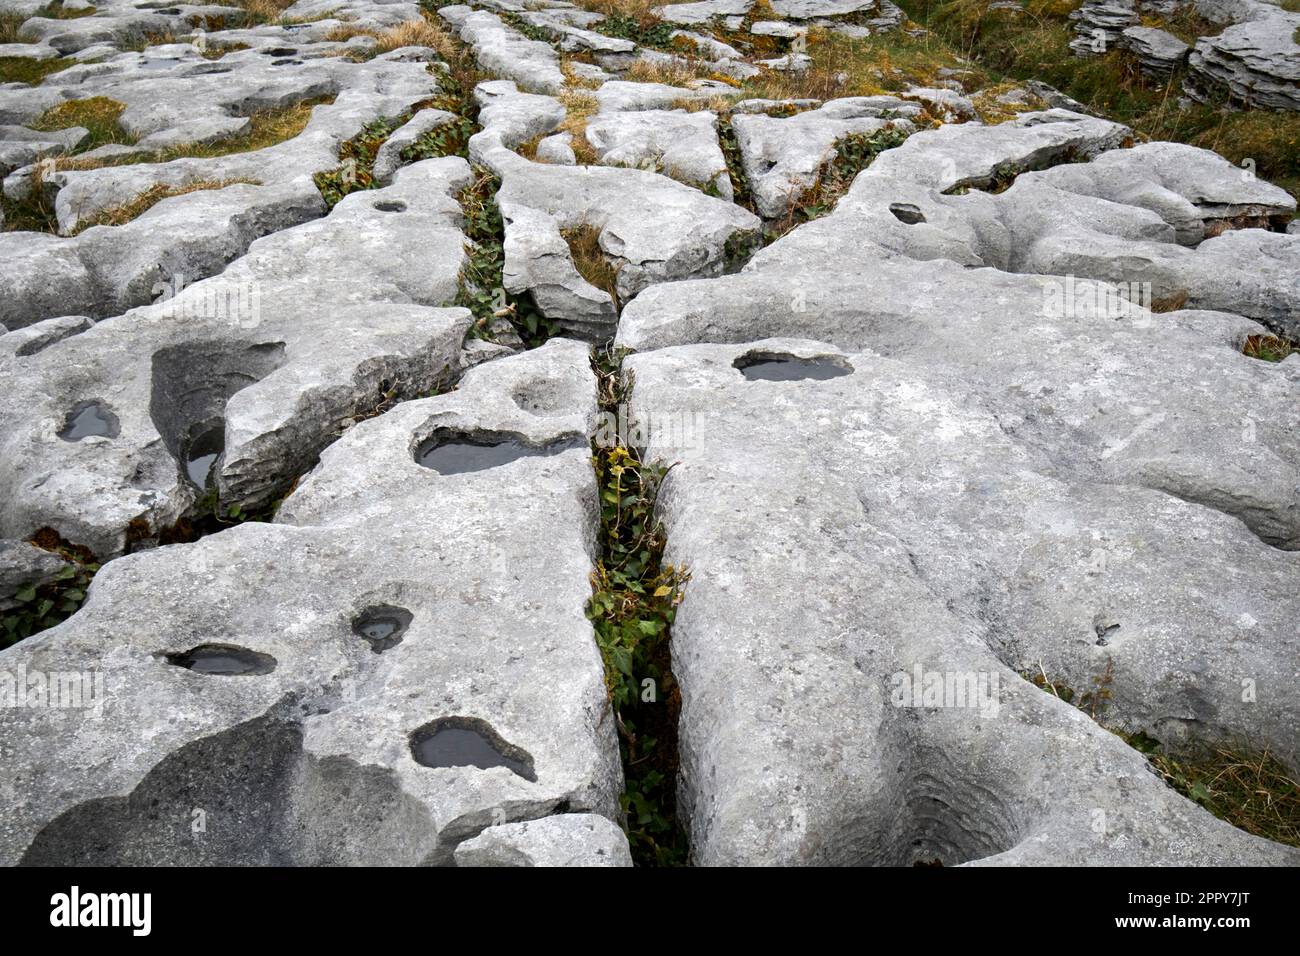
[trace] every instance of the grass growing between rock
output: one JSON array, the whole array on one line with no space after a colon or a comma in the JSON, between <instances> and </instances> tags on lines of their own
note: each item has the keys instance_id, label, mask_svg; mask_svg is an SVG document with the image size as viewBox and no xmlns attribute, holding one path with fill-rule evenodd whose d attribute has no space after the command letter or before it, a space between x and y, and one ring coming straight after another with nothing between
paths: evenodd
<instances>
[{"instance_id":1,"label":"grass growing between rock","mask_svg":"<svg viewBox=\"0 0 1300 956\"><path fill-rule=\"evenodd\" d=\"M1108 660L1105 672L1093 678L1090 690L1079 693L1062 682L1049 678L1040 665L1039 672L1021 674L1032 684L1077 708L1144 755L1167 785L1221 819L1249 833L1284 844L1300 847L1300 784L1292 773L1269 753L1246 744L1220 744L1177 752L1167 751L1160 741L1140 731L1127 731L1108 725L1104 718L1111 701L1110 685L1113 681L1113 661Z\"/></svg>"},{"instance_id":2,"label":"grass growing between rock","mask_svg":"<svg viewBox=\"0 0 1300 956\"><path fill-rule=\"evenodd\" d=\"M100 566L94 555L86 549L69 545L48 527L35 534L29 543L56 554L68 562L53 581L39 586L31 585L22 588L14 595L17 605L0 613L0 649L55 626L74 614L84 602L87 588Z\"/></svg>"},{"instance_id":3,"label":"grass growing between rock","mask_svg":"<svg viewBox=\"0 0 1300 956\"><path fill-rule=\"evenodd\" d=\"M566 90L557 97L566 109L566 118L557 129L557 133L568 132L571 136L571 147L578 165L595 165L599 160L599 156L586 137L587 124L591 116L595 115L599 107L599 102L591 93L580 90Z\"/></svg>"},{"instance_id":4,"label":"grass growing between rock","mask_svg":"<svg viewBox=\"0 0 1300 956\"><path fill-rule=\"evenodd\" d=\"M1077 58L1067 47L1075 32L1067 15L1080 4L1075 0L1031 0L1022 13L989 9L990 0L902 0L901 5L911 17L929 27L939 42L946 42L955 54L974 60L997 79L1040 80L1056 87L1099 114L1128 125L1147 139L1176 141L1216 151L1238 165L1253 165L1256 174L1300 197L1300 114L1265 110L1233 111L1220 104L1196 104L1180 110L1181 73L1162 83L1140 74L1135 57L1118 49L1097 57ZM1208 27L1193 15L1168 19L1164 26L1193 39Z\"/></svg>"},{"instance_id":5,"label":"grass growing between rock","mask_svg":"<svg viewBox=\"0 0 1300 956\"><path fill-rule=\"evenodd\" d=\"M853 39L813 29L808 33L806 51L811 59L808 69L800 73L767 70L741 84L746 95L771 99L830 99L842 97L875 95L902 90L910 86L933 86L942 68L972 70L952 49L932 34L916 38L901 34L885 34L859 39ZM983 79L978 70L972 71L977 79Z\"/></svg>"},{"instance_id":6,"label":"grass growing between rock","mask_svg":"<svg viewBox=\"0 0 1300 956\"><path fill-rule=\"evenodd\" d=\"M244 10L244 26L250 26L280 23L286 10L292 6L297 0L231 0L229 5Z\"/></svg>"},{"instance_id":7,"label":"grass growing between rock","mask_svg":"<svg viewBox=\"0 0 1300 956\"><path fill-rule=\"evenodd\" d=\"M22 43L29 42L19 37L21 27L27 20L37 18L63 20L77 19L92 15L96 12L95 6L82 9L65 9L61 3L50 3L29 15L13 11L0 11L0 44Z\"/></svg>"},{"instance_id":8,"label":"grass growing between rock","mask_svg":"<svg viewBox=\"0 0 1300 956\"><path fill-rule=\"evenodd\" d=\"M677 728L681 694L671 672L670 630L690 575L685 568L662 564L667 537L655 511L657 496L668 469L643 462L638 451L625 445L621 436L615 445L593 439L593 460L600 497L600 558L592 577L593 594L587 609L605 665L607 688L616 717L626 788L621 800L626 816L625 827L636 864L650 866L682 866L688 861L687 839L676 818ZM602 409L616 417L626 409L633 382L620 371L623 353L597 348L592 352Z\"/></svg>"},{"instance_id":9,"label":"grass growing between rock","mask_svg":"<svg viewBox=\"0 0 1300 956\"><path fill-rule=\"evenodd\" d=\"M261 185L254 179L231 179L229 180L198 181L179 186L155 185L126 203L105 209L94 216L80 222L70 235L75 235L95 226L118 226L134 220L160 202L166 199L201 191L217 190L238 184Z\"/></svg>"},{"instance_id":10,"label":"grass growing between rock","mask_svg":"<svg viewBox=\"0 0 1300 956\"><path fill-rule=\"evenodd\" d=\"M61 158L55 167L61 171L79 171L140 163L163 163L182 158L213 158L263 149L289 140L301 134L306 127L316 106L330 104L335 100L333 95L300 102L287 107L258 111L249 116L250 126L246 133L209 143L187 143L161 149L95 159Z\"/></svg>"},{"instance_id":11,"label":"grass growing between rock","mask_svg":"<svg viewBox=\"0 0 1300 956\"><path fill-rule=\"evenodd\" d=\"M75 60L62 58L54 58L41 61L20 57L0 57L0 84L13 82L37 85L47 77L77 64Z\"/></svg>"},{"instance_id":12,"label":"grass growing between rock","mask_svg":"<svg viewBox=\"0 0 1300 956\"><path fill-rule=\"evenodd\" d=\"M93 97L85 99L70 100L48 110L27 126L36 131L54 131L75 127L85 128L89 133L88 140L79 146L79 151L87 151L108 144L133 145L137 139L121 127L119 121L126 108L125 104L106 97Z\"/></svg>"},{"instance_id":13,"label":"grass growing between rock","mask_svg":"<svg viewBox=\"0 0 1300 956\"><path fill-rule=\"evenodd\" d=\"M1270 362L1280 362L1294 354L1300 354L1300 343L1284 337L1269 335L1252 335L1247 337L1242 350L1246 356Z\"/></svg>"},{"instance_id":14,"label":"grass growing between rock","mask_svg":"<svg viewBox=\"0 0 1300 956\"><path fill-rule=\"evenodd\" d=\"M568 245L576 270L591 285L609 294L614 303L616 312L620 307L617 289L617 271L601 248L599 242L600 231L594 226L584 225L561 230L562 235Z\"/></svg>"},{"instance_id":15,"label":"grass growing between rock","mask_svg":"<svg viewBox=\"0 0 1300 956\"><path fill-rule=\"evenodd\" d=\"M430 21L422 18L405 21L385 30L361 28L345 24L335 28L326 35L325 39L329 41L344 42L357 36L368 36L376 39L376 46L370 50L354 54L354 59L365 60L404 47L421 46L437 49L446 41L445 31Z\"/></svg>"}]
</instances>

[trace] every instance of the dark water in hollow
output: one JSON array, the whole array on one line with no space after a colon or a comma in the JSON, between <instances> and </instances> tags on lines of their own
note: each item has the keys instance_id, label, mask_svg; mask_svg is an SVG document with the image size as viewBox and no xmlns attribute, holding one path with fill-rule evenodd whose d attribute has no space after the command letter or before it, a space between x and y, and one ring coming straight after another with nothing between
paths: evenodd
<instances>
[{"instance_id":1,"label":"dark water in hollow","mask_svg":"<svg viewBox=\"0 0 1300 956\"><path fill-rule=\"evenodd\" d=\"M412 743L413 756L418 763L430 767L456 767L471 766L481 769L500 766L505 767L526 779L535 780L533 769L527 762L508 757L501 753L487 737L476 730L459 727L443 727L425 736L417 736Z\"/></svg>"},{"instance_id":2,"label":"dark water in hollow","mask_svg":"<svg viewBox=\"0 0 1300 956\"><path fill-rule=\"evenodd\" d=\"M224 450L224 426L207 430L191 442L186 454L186 473L190 480L200 489L206 488L211 478L215 462Z\"/></svg>"},{"instance_id":3,"label":"dark water in hollow","mask_svg":"<svg viewBox=\"0 0 1300 956\"><path fill-rule=\"evenodd\" d=\"M445 475L475 472L497 467L522 458L552 455L574 446L573 442L560 441L543 446L531 446L518 439L507 438L497 441L456 437L447 439L436 435L420 445L416 452L416 461L423 466Z\"/></svg>"},{"instance_id":4,"label":"dark water in hollow","mask_svg":"<svg viewBox=\"0 0 1300 956\"><path fill-rule=\"evenodd\" d=\"M189 651L166 655L168 662L201 674L216 676L239 676L262 675L272 672L277 663L273 657L244 648L226 645L201 645Z\"/></svg>"},{"instance_id":5,"label":"dark water in hollow","mask_svg":"<svg viewBox=\"0 0 1300 956\"><path fill-rule=\"evenodd\" d=\"M105 406L97 402L89 402L76 407L68 416L63 429L58 433L60 438L69 441L78 441L84 438L93 436L104 437L116 437L118 430L117 418Z\"/></svg>"},{"instance_id":6,"label":"dark water in hollow","mask_svg":"<svg viewBox=\"0 0 1300 956\"><path fill-rule=\"evenodd\" d=\"M733 365L749 380L777 381L826 380L849 375L850 371L841 364L828 359L804 359L793 357L756 357L752 359L741 358Z\"/></svg>"},{"instance_id":7,"label":"dark water in hollow","mask_svg":"<svg viewBox=\"0 0 1300 956\"><path fill-rule=\"evenodd\" d=\"M410 612L404 609L388 606L381 606L367 610L353 622L353 632L368 641L376 654L400 644L413 618Z\"/></svg>"}]
</instances>

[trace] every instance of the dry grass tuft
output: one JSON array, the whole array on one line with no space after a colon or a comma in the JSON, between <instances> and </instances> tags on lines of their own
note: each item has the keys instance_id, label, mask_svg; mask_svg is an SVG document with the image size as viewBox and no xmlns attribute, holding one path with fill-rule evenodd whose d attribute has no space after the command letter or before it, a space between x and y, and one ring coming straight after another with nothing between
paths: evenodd
<instances>
[{"instance_id":1,"label":"dry grass tuft","mask_svg":"<svg viewBox=\"0 0 1300 956\"><path fill-rule=\"evenodd\" d=\"M89 141L81 147L86 150L110 143L130 146L137 140L121 127L119 121L126 108L125 104L105 97L92 97L87 99L69 100L48 110L30 124L30 128L40 131L54 131L74 127L84 127L90 134Z\"/></svg>"},{"instance_id":2,"label":"dry grass tuft","mask_svg":"<svg viewBox=\"0 0 1300 956\"><path fill-rule=\"evenodd\" d=\"M64 171L78 171L144 162L161 163L182 158L210 158L263 149L288 140L300 134L306 127L316 106L334 102L333 95L300 102L288 107L260 111L250 115L250 129L243 134L216 142L181 144L160 150L125 154L100 160L89 160L74 158L62 158L57 161L57 169Z\"/></svg>"},{"instance_id":3,"label":"dry grass tuft","mask_svg":"<svg viewBox=\"0 0 1300 956\"><path fill-rule=\"evenodd\" d=\"M331 30L324 38L329 41L344 42L358 36L370 36L378 42L371 55L377 55L405 47L420 46L437 49L449 39L444 31L431 21L422 18L409 20L382 31L343 24Z\"/></svg>"},{"instance_id":4,"label":"dry grass tuft","mask_svg":"<svg viewBox=\"0 0 1300 956\"><path fill-rule=\"evenodd\" d=\"M1195 755L1187 758L1158 754L1149 755L1152 764L1169 786L1196 802L1223 820L1249 833L1287 845L1300 847L1300 782L1268 752L1254 752L1219 746L1213 748L1207 756Z\"/></svg>"},{"instance_id":5,"label":"dry grass tuft","mask_svg":"<svg viewBox=\"0 0 1300 956\"><path fill-rule=\"evenodd\" d=\"M572 148L579 165L592 165L598 162L598 155L588 141L585 134L588 119L597 112L599 105L595 97L585 91L575 90L566 90L558 97L567 110L566 118L557 131L572 134Z\"/></svg>"},{"instance_id":6,"label":"dry grass tuft","mask_svg":"<svg viewBox=\"0 0 1300 956\"><path fill-rule=\"evenodd\" d=\"M1246 356L1270 362L1279 362L1294 354L1300 354L1300 343L1283 337L1271 335L1251 335L1246 338L1242 351Z\"/></svg>"},{"instance_id":7,"label":"dry grass tuft","mask_svg":"<svg viewBox=\"0 0 1300 956\"><path fill-rule=\"evenodd\" d=\"M671 105L672 109L694 112L709 111L719 114L727 113L731 109L732 103L728 98L721 96L715 96L706 98L685 98L674 101Z\"/></svg>"},{"instance_id":8,"label":"dry grass tuft","mask_svg":"<svg viewBox=\"0 0 1300 956\"><path fill-rule=\"evenodd\" d=\"M700 59L683 57L670 63L654 63L639 59L634 61L626 72L626 79L637 82L660 83L675 86L685 86L693 81L712 77L712 65Z\"/></svg>"},{"instance_id":9,"label":"dry grass tuft","mask_svg":"<svg viewBox=\"0 0 1300 956\"><path fill-rule=\"evenodd\" d=\"M587 0L581 5L586 9L609 16L623 16L633 19L643 26L655 23L658 19L653 13L654 8L661 5L662 0Z\"/></svg>"},{"instance_id":10,"label":"dry grass tuft","mask_svg":"<svg viewBox=\"0 0 1300 956\"><path fill-rule=\"evenodd\" d=\"M1190 294L1185 290L1178 290L1153 299L1150 306L1151 313L1163 314L1181 310L1187 303Z\"/></svg>"},{"instance_id":11,"label":"dry grass tuft","mask_svg":"<svg viewBox=\"0 0 1300 956\"><path fill-rule=\"evenodd\" d=\"M579 76L574 70L572 64L576 62L587 62L576 57L564 56L561 60L561 69L568 87L576 89L585 89L592 90L597 89L602 85L602 81Z\"/></svg>"},{"instance_id":12,"label":"dry grass tuft","mask_svg":"<svg viewBox=\"0 0 1300 956\"><path fill-rule=\"evenodd\" d=\"M599 246L599 230L592 226L585 224L577 227L562 230L562 234L569 247L576 270L587 282L610 295L617 309L619 304L616 285L617 271Z\"/></svg>"},{"instance_id":13,"label":"dry grass tuft","mask_svg":"<svg viewBox=\"0 0 1300 956\"><path fill-rule=\"evenodd\" d=\"M244 11L247 21L251 24L271 24L278 23L283 17L284 12L294 4L297 0L231 0L231 5L238 7Z\"/></svg>"},{"instance_id":14,"label":"dry grass tuft","mask_svg":"<svg viewBox=\"0 0 1300 956\"><path fill-rule=\"evenodd\" d=\"M103 210L95 216L79 224L72 234L76 234L94 226L115 226L127 223L138 217L164 199L200 191L220 189L239 184L261 185L257 181L249 179L232 179L217 181L198 181L181 186L155 185L129 202Z\"/></svg>"}]
</instances>

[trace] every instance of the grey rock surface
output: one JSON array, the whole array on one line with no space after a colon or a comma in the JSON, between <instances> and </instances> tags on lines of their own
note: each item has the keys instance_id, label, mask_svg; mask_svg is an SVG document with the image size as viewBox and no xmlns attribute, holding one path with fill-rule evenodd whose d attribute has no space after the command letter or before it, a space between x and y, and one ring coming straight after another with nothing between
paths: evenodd
<instances>
[{"instance_id":1,"label":"grey rock surface","mask_svg":"<svg viewBox=\"0 0 1300 956\"><path fill-rule=\"evenodd\" d=\"M4 653L7 668L96 675L99 708L5 708L0 718L13 772L0 783L6 809L0 851L4 863L451 864L457 846L488 828L546 816L564 805L576 813L614 816L622 781L601 661L585 616L596 494L585 438L595 394L586 346L557 341L526 356L493 362L472 371L455 394L401 405L395 412L359 425L324 455L320 466L286 503L276 524L245 524L203 540L123 558L104 567L77 617ZM412 445L445 428L510 432L543 444L579 435L579 445L468 474L441 474L416 462ZM225 677L187 666L186 653L214 643L236 648L253 672ZM447 732L476 735L495 756L476 765L421 746ZM396 615L405 629L380 653L356 628L373 613ZM617 847L608 830L585 846ZM193 832L194 808L205 811L206 831ZM98 838L88 845L83 832L93 823Z\"/></svg>"},{"instance_id":2,"label":"grey rock surface","mask_svg":"<svg viewBox=\"0 0 1300 956\"><path fill-rule=\"evenodd\" d=\"M1184 63L1191 47L1165 30L1141 26L1134 26L1123 29L1119 43L1137 57L1140 70L1158 79L1167 78Z\"/></svg>"},{"instance_id":3,"label":"grey rock surface","mask_svg":"<svg viewBox=\"0 0 1300 956\"><path fill-rule=\"evenodd\" d=\"M496 147L484 154L488 165L502 178L496 201L507 224L531 210L553 218L560 229L590 226L599 231L599 247L617 271L617 290L621 300L626 302L653 284L697 276L719 275L734 264L731 260L756 241L760 223L756 216L737 206L653 172L607 166L563 166L532 162L503 147ZM511 227L507 225L506 239L510 240Z\"/></svg>"},{"instance_id":4,"label":"grey rock surface","mask_svg":"<svg viewBox=\"0 0 1300 956\"><path fill-rule=\"evenodd\" d=\"M1122 46L1124 31L1140 21L1136 0L1086 0L1079 7L1070 13L1070 19L1075 22L1075 38L1068 44L1075 55L1084 57L1099 56Z\"/></svg>"},{"instance_id":5,"label":"grey rock surface","mask_svg":"<svg viewBox=\"0 0 1300 956\"><path fill-rule=\"evenodd\" d=\"M633 865L626 837L618 826L605 817L594 814L570 814L552 815L535 820L489 827L477 836L457 845L454 861L458 867L506 866L511 867L629 867Z\"/></svg>"},{"instance_id":6,"label":"grey rock surface","mask_svg":"<svg viewBox=\"0 0 1300 956\"><path fill-rule=\"evenodd\" d=\"M219 189L210 188L166 198L123 226L97 226L66 239L15 233L0 234L0 257L21 263L17 269L0 272L0 322L12 328L54 316L83 313L98 317L115 315L153 300L158 285L195 281L217 273L258 238L322 215L326 208L310 176L338 165L338 147L374 118L398 116L439 89L423 62L379 59L339 73L348 83L332 104L317 106L301 135L261 150L207 158L184 158L162 163L145 162L83 171L59 171L46 179L46 193L64 233L82 229L98 214L127 203L154 187L181 189L197 184L239 183Z\"/></svg>"},{"instance_id":7,"label":"grey rock surface","mask_svg":"<svg viewBox=\"0 0 1300 956\"><path fill-rule=\"evenodd\" d=\"M1295 31L1300 28L1300 13L1289 13L1264 4L1258 5L1271 11L1267 15L1230 26L1218 35L1200 38L1189 55L1184 90L1196 100L1210 102L1222 96L1249 107L1300 111L1300 44L1295 39Z\"/></svg>"},{"instance_id":8,"label":"grey rock surface","mask_svg":"<svg viewBox=\"0 0 1300 956\"><path fill-rule=\"evenodd\" d=\"M835 144L849 135L870 134L889 128L911 132L916 127L905 118L920 113L918 104L889 96L834 99L815 109L802 112L786 119L759 114L736 115L732 123L744 168L759 214L768 220L782 216L816 183L823 166L835 158Z\"/></svg>"},{"instance_id":9,"label":"grey rock surface","mask_svg":"<svg viewBox=\"0 0 1300 956\"><path fill-rule=\"evenodd\" d=\"M598 114L588 122L585 134L603 164L653 170L731 201L733 197L726 161L718 141L716 115L708 111L689 112L679 110L651 110Z\"/></svg>"},{"instance_id":10,"label":"grey rock surface","mask_svg":"<svg viewBox=\"0 0 1300 956\"><path fill-rule=\"evenodd\" d=\"M1128 128L1112 122L1056 109L1020 115L1015 119L989 128L973 122L917 132L899 147L882 153L873 164L874 176L893 177L943 190L988 186L1002 175L1053 164L1065 158L1086 159L1121 145L1132 135Z\"/></svg>"},{"instance_id":11,"label":"grey rock surface","mask_svg":"<svg viewBox=\"0 0 1300 956\"><path fill-rule=\"evenodd\" d=\"M485 11L475 11L463 5L441 7L437 13L454 28L461 39L472 48L481 67L499 77L517 82L520 88L531 93L552 94L560 91L565 82L555 50L547 43L528 39L517 31L503 23L499 17Z\"/></svg>"},{"instance_id":12,"label":"grey rock surface","mask_svg":"<svg viewBox=\"0 0 1300 956\"><path fill-rule=\"evenodd\" d=\"M634 414L640 419L705 423L693 441L650 426L646 455L676 464L658 500L668 531L670 561L701 569L674 623L674 666L683 696L679 793L696 864L912 864L916 862L1022 864L1067 858L1076 864L1230 862L1295 865L1300 853L1234 830L1165 787L1137 752L1083 714L1018 676L1021 659L1002 644L1007 634L1038 635L1044 666L1056 666L1074 644L1094 668L1109 658L1145 692L1181 701L1178 712L1194 701L1244 722L1263 719L1241 703L1233 657L1253 659L1251 672L1282 688L1294 654L1282 613L1258 630L1234 626L1235 647L1213 651L1222 623L1188 634L1184 629L1199 613L1229 615L1270 606L1277 582L1295 570L1295 556L1261 546L1231 518L1133 487L1122 497L1074 477L948 376L935 384L922 363L791 340L763 340L734 345L684 346L632 356L624 367L635 377ZM827 381L751 381L735 367L740 360L771 357L819 358L843 374ZM1082 566L1095 542L1129 555L1142 539L1142 581L1126 558L1091 580ZM1219 548L1247 548L1253 586L1220 589L1218 575L1242 567ZM1233 593L1236 607L1186 609L1177 592ZM1297 716L1277 700L1275 739L1282 744ZM1104 610L1123 623L1105 649L1096 648ZM954 692L923 697L921 687L936 680Z\"/></svg>"},{"instance_id":13,"label":"grey rock surface","mask_svg":"<svg viewBox=\"0 0 1300 956\"><path fill-rule=\"evenodd\" d=\"M403 150L415 144L422 136L456 120L456 115L440 109L425 108L419 111L406 123L385 140L377 151L372 171L375 181L385 185L391 182L392 176L402 164L401 155Z\"/></svg>"},{"instance_id":14,"label":"grey rock surface","mask_svg":"<svg viewBox=\"0 0 1300 956\"><path fill-rule=\"evenodd\" d=\"M429 160L399 171L392 187L349 195L326 217L259 240L220 276L168 291L161 301L105 322L24 359L0 365L0 383L15 400L0 412L3 441L1 535L23 537L46 525L104 557L122 552L133 520L153 530L169 527L185 513L204 490L184 474L191 448L211 429L224 437L212 474L221 503L252 507L270 502L354 416L378 404L386 388L414 396L453 376L469 313L438 308L454 301L464 251L460 209L450 194L469 183L469 169L462 159ZM59 435L74 407L97 402L117 423L116 433L66 440ZM381 225L394 244L374 254Z\"/></svg>"},{"instance_id":15,"label":"grey rock surface","mask_svg":"<svg viewBox=\"0 0 1300 956\"><path fill-rule=\"evenodd\" d=\"M0 611L35 585L58 597L78 545L104 564L64 622L0 652L0 706L19 677L37 675L41 700L0 709L0 862L11 864L629 866L629 843L613 681L588 613L605 530L592 454L604 451L613 401L633 454L670 467L657 497L670 562L690 572L670 636L680 704L678 806L696 864L1300 865L1300 853L1232 829L1168 787L1130 742L1152 736L1172 752L1238 742L1299 773L1300 358L1267 336L1300 337L1300 244L1293 196L1211 151L1143 138L1034 79L999 85L961 58L920 82L879 63L879 95L815 100L778 89L847 90L864 77L822 74L827 43L916 28L890 0L704 0L657 9L668 24L634 41L605 13L563 0L475 0L434 10L403 0L300 0L269 24L227 6L66 0L83 18L57 19L37 0L0 0L31 19L0 53L61 67L37 83L0 85L0 177L9 215L0 257ZM1294 15L1262 0L1197 0L1196 13L1223 30L1189 51L1150 24L1180 14L1176 0L1089 0L1076 13L1075 51L1088 56L1126 45L1146 72L1185 81L1187 98L1291 110ZM90 123L49 131L48 110L95 96L121 103L120 131ZM886 146L849 182L837 148L892 125ZM1028 17L1019 0L998 0L993 16ZM621 362L624 391L592 370Z\"/></svg>"}]
</instances>

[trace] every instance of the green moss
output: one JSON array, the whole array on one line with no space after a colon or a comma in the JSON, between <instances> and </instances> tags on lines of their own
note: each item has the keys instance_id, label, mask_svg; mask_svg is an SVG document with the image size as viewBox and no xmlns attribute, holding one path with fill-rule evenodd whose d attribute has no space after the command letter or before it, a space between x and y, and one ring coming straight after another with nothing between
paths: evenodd
<instances>
[{"instance_id":1,"label":"green moss","mask_svg":"<svg viewBox=\"0 0 1300 956\"><path fill-rule=\"evenodd\" d=\"M76 60L57 58L40 61L28 58L16 57L0 57L0 83L14 82L35 85L43 81L46 77L76 65Z\"/></svg>"}]
</instances>

